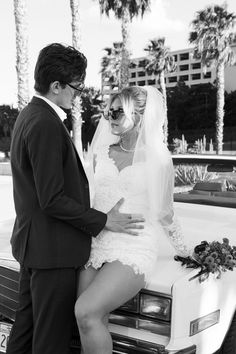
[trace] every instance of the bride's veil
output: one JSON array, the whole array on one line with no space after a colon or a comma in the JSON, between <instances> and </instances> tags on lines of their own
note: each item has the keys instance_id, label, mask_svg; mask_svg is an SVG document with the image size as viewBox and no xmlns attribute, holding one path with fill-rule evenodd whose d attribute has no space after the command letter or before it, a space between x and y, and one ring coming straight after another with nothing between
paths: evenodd
<instances>
[{"instance_id":1,"label":"bride's veil","mask_svg":"<svg viewBox=\"0 0 236 354\"><path fill-rule=\"evenodd\" d=\"M140 125L139 133L135 148L133 159L133 164L143 162L145 171L143 183L147 188L147 192L146 197L149 199L144 203L149 206L149 213L152 220L171 222L168 216L172 216L173 198L173 189L174 173L171 155L164 142L163 127L165 116L163 100L162 94L154 87L148 86L143 87L147 92L146 107ZM120 138L111 133L108 120L101 118L91 144L92 152L96 155L99 150L105 148L109 145L117 143Z\"/></svg>"},{"instance_id":2,"label":"bride's veil","mask_svg":"<svg viewBox=\"0 0 236 354\"><path fill-rule=\"evenodd\" d=\"M147 194L150 216L152 220L157 220L166 225L172 222L173 208L174 170L171 155L164 141L163 127L165 118L164 104L162 95L155 87L149 86L143 86L147 93L146 106L141 124L138 138L133 159L133 163L137 163L143 161L145 164L145 180L144 182L147 188Z\"/></svg>"}]
</instances>

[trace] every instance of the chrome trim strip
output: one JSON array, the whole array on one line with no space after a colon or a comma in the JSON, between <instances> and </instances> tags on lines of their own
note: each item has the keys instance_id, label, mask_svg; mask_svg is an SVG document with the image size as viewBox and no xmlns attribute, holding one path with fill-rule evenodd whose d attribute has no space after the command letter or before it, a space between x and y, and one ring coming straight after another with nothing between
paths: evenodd
<instances>
[{"instance_id":1,"label":"chrome trim strip","mask_svg":"<svg viewBox=\"0 0 236 354\"><path fill-rule=\"evenodd\" d=\"M164 336L165 336L169 337L171 328L170 329L170 324L165 322L161 322L145 319L138 316L118 313L111 313L109 318L109 322L118 325L131 328L138 329L142 331L150 332Z\"/></svg>"},{"instance_id":2,"label":"chrome trim strip","mask_svg":"<svg viewBox=\"0 0 236 354\"><path fill-rule=\"evenodd\" d=\"M126 353L130 354L134 353L153 354L153 353L160 354L168 354L168 352L166 351L164 346L149 342L146 341L133 339L125 336L122 336L112 333L113 344L114 346L113 353Z\"/></svg>"},{"instance_id":3,"label":"chrome trim strip","mask_svg":"<svg viewBox=\"0 0 236 354\"><path fill-rule=\"evenodd\" d=\"M117 335L117 334L112 333L113 344L114 346L113 353L116 354L155 354L169 354L169 351L162 345L160 345L153 343L141 340L136 340L129 337ZM191 347L181 349L174 353L179 354L196 354L196 345L192 345Z\"/></svg>"}]
</instances>

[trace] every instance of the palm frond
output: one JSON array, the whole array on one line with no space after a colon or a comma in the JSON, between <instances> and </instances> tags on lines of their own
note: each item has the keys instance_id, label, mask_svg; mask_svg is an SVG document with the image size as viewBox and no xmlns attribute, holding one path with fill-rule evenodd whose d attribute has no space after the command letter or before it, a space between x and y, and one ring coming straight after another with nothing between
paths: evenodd
<instances>
[{"instance_id":1,"label":"palm frond","mask_svg":"<svg viewBox=\"0 0 236 354\"><path fill-rule=\"evenodd\" d=\"M176 66L174 57L170 54L170 48L166 46L165 45L165 38L163 37L158 37L160 38L155 38L150 40L148 44L144 49L144 50L148 52L147 63L145 68L149 74L161 75L159 74L164 71L165 73L170 72L172 72L176 70Z\"/></svg>"},{"instance_id":2,"label":"palm frond","mask_svg":"<svg viewBox=\"0 0 236 354\"><path fill-rule=\"evenodd\" d=\"M218 61L222 62L223 61L225 65L231 65L234 61L234 54L231 46L235 39L235 34L234 29L236 18L236 14L227 12L227 7L225 3L223 6L214 5L207 7L203 10L197 12L195 17L191 24L193 29L190 33L188 41L194 45L194 52L195 58L201 59L204 65L209 64L216 66Z\"/></svg>"},{"instance_id":3,"label":"palm frond","mask_svg":"<svg viewBox=\"0 0 236 354\"><path fill-rule=\"evenodd\" d=\"M150 10L150 8L151 0L99 0L100 10L103 15L104 13L109 17L110 12L112 11L119 20L123 17L124 10L128 10L131 19L135 16L139 16L140 14L142 18L145 12Z\"/></svg>"}]
</instances>

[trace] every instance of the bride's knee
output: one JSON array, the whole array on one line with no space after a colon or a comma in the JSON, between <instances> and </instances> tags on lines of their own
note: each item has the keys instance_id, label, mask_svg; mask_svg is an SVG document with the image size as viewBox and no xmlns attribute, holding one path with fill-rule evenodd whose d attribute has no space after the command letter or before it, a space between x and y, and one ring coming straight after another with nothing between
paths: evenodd
<instances>
[{"instance_id":1,"label":"bride's knee","mask_svg":"<svg viewBox=\"0 0 236 354\"><path fill-rule=\"evenodd\" d=\"M79 301L79 298L76 302L75 306L75 310L74 310L77 323L79 330L85 333L91 330L96 324L99 319L98 319L88 307L86 307L86 305Z\"/></svg>"}]
</instances>

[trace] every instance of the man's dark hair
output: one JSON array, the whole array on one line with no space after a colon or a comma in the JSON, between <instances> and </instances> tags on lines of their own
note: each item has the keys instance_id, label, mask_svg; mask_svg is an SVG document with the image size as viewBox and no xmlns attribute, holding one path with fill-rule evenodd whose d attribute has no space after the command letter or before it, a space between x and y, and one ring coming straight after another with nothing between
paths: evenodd
<instances>
[{"instance_id":1,"label":"man's dark hair","mask_svg":"<svg viewBox=\"0 0 236 354\"><path fill-rule=\"evenodd\" d=\"M50 84L55 81L59 81L63 85L64 85L73 81L83 81L85 77L86 73L87 61L86 57L80 52L71 46L66 46L62 44L58 43L54 43L47 46L40 51L36 65L34 73L35 84L34 87L36 91L42 94L46 94L49 90Z\"/></svg>"}]
</instances>

